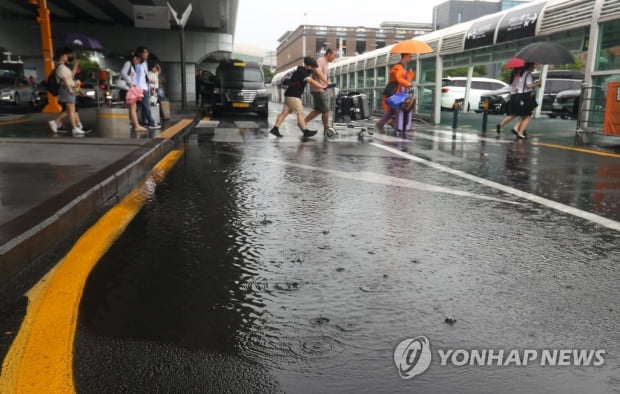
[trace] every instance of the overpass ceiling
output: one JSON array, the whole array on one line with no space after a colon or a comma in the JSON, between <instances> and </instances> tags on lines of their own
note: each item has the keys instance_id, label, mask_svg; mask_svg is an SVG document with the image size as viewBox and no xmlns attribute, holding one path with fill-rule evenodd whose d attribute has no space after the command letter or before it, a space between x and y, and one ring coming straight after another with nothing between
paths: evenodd
<instances>
[{"instance_id":1,"label":"overpass ceiling","mask_svg":"<svg viewBox=\"0 0 620 394\"><path fill-rule=\"evenodd\" d=\"M133 6L156 6L167 7L167 0L47 0L47 5L50 10L51 23L84 23L100 25L111 25L134 26L134 17ZM238 4L238 0L168 0L175 9L180 12L186 9L191 2L192 12L186 26L186 30L234 34ZM0 11L4 16L28 19L35 18L38 14L38 6L30 4L28 0L1 0L0 5ZM170 25L175 26L174 22Z\"/></svg>"}]
</instances>

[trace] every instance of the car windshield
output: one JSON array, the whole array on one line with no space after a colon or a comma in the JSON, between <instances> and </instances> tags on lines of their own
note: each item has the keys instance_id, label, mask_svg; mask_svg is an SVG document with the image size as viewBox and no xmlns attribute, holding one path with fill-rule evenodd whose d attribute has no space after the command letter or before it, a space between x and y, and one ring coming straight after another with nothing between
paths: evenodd
<instances>
[{"instance_id":1,"label":"car windshield","mask_svg":"<svg viewBox=\"0 0 620 394\"><path fill-rule=\"evenodd\" d=\"M548 79L545 85L545 92L552 93L557 93L561 91L568 90L580 89L582 82L578 80Z\"/></svg>"},{"instance_id":2,"label":"car windshield","mask_svg":"<svg viewBox=\"0 0 620 394\"><path fill-rule=\"evenodd\" d=\"M253 68L240 68L236 67L236 68L222 70L223 74L225 80L234 81L257 82L262 82L262 75L259 69Z\"/></svg>"}]
</instances>

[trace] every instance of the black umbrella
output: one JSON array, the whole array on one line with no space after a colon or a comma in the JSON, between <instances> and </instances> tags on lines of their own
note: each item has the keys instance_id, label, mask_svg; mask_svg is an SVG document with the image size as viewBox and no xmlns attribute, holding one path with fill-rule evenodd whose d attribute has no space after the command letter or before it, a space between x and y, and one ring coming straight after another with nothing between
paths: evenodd
<instances>
[{"instance_id":1,"label":"black umbrella","mask_svg":"<svg viewBox=\"0 0 620 394\"><path fill-rule=\"evenodd\" d=\"M549 41L543 42L536 42L528 45L515 54L515 57L522 59L527 62L543 64L565 64L574 62L574 57L566 48L559 44Z\"/></svg>"}]
</instances>

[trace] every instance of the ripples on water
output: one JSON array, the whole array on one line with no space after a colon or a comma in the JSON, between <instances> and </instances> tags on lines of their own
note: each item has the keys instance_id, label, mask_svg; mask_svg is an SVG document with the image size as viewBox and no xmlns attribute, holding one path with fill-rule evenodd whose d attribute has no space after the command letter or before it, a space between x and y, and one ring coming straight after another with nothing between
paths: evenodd
<instances>
[{"instance_id":1,"label":"ripples on water","mask_svg":"<svg viewBox=\"0 0 620 394\"><path fill-rule=\"evenodd\" d=\"M433 183L438 180L415 178L428 171L400 160L361 156L329 157L314 162L310 148L300 152L281 146L260 148L219 145L215 150L192 146L184 169L176 169L168 184L160 188L161 198L153 201L152 244L164 244L180 253L169 260L192 268L191 275L181 269L168 270L180 292L190 292L179 304L186 337L177 338L181 343L233 352L275 371L284 388L294 392L321 391L406 392L415 387L423 391L475 392L483 380L493 392L515 392L525 382L538 392L551 382L576 379L561 371L534 369L432 368L416 379L416 385L399 378L392 361L394 346L404 338L427 335L433 346L449 348L524 348L600 346L620 317L613 303L620 295L610 279L618 276L617 236L603 243L604 235L575 232L575 219L531 205L513 207L454 196L338 178L327 173L245 158L235 149L248 149L248 156L262 156L309 165L319 165L343 171L366 170ZM447 180L463 190L465 181ZM447 316L456 318L454 326L444 323Z\"/></svg>"}]
</instances>

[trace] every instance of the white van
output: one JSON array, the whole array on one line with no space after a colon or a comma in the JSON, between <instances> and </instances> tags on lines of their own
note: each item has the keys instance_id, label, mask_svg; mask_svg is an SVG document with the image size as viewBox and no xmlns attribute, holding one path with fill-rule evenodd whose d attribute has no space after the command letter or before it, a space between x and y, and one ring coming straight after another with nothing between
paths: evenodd
<instances>
[{"instance_id":1,"label":"white van","mask_svg":"<svg viewBox=\"0 0 620 394\"><path fill-rule=\"evenodd\" d=\"M441 109L451 110L455 101L459 99L462 104L465 94L466 77L447 77L442 79ZM469 102L467 106L462 108L465 111L470 111L477 110L481 94L488 91L497 90L504 87L509 87L509 85L501 80L479 77L472 77L469 95Z\"/></svg>"}]
</instances>

